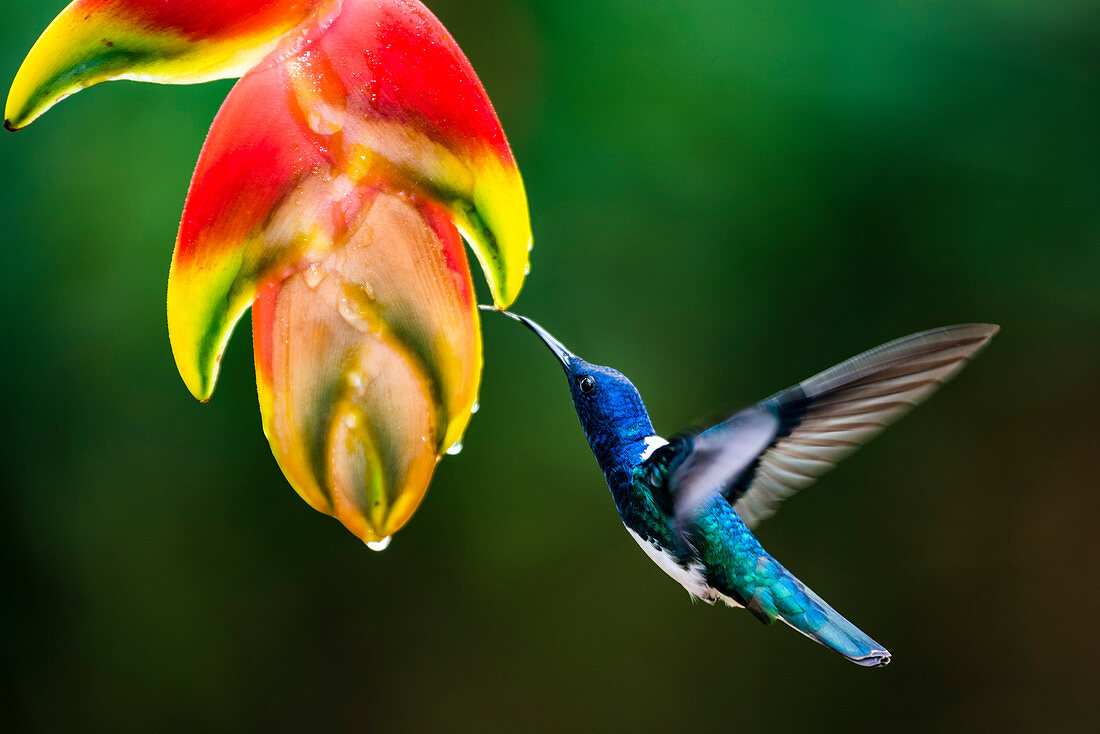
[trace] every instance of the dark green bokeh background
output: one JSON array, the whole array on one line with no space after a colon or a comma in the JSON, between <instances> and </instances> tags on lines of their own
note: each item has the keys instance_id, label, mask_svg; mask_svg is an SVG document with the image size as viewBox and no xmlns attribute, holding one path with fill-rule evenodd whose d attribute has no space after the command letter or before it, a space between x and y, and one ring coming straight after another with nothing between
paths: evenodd
<instances>
[{"instance_id":1,"label":"dark green bokeh background","mask_svg":"<svg viewBox=\"0 0 1100 734\"><path fill-rule=\"evenodd\" d=\"M937 324L981 320L1004 325L993 345L948 388L761 526L762 542L791 569L896 655L887 670L860 670L780 626L764 629L747 614L696 605L646 559L623 530L574 418L559 368L534 338L501 318L487 317L482 405L459 457L443 461L423 507L386 553L376 554L297 498L278 471L259 428L247 324L235 336L212 404L194 403L176 374L165 329L164 290L177 220L204 134L230 82L188 88L112 83L69 99L25 132L0 139L0 251L2 655L6 672L0 718L28 731L461 731L686 730L705 727L733 731L1082 731L1097 723L1100 318L1100 8L1095 1L935 0L902 3L805 0L437 0L431 4L469 55L495 102L526 177L536 239L532 275L516 309L539 319L585 357L624 369L647 397L656 425L667 432L743 405L877 343ZM0 75L8 81L61 0L8 0L2 9Z\"/></svg>"}]
</instances>

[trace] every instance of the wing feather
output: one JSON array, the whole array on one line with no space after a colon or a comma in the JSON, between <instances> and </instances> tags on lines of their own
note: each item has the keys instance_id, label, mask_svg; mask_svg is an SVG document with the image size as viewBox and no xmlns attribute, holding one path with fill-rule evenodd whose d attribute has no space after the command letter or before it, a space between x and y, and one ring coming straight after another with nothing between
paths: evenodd
<instances>
[{"instance_id":1,"label":"wing feather","mask_svg":"<svg viewBox=\"0 0 1100 734\"><path fill-rule=\"evenodd\" d=\"M749 528L775 513L780 502L808 485L917 405L958 372L992 337L999 328L992 325L974 324L945 327L908 336L854 357L760 403L759 407L773 411L780 419L781 429L755 465L731 483L725 494Z\"/></svg>"},{"instance_id":2,"label":"wing feather","mask_svg":"<svg viewBox=\"0 0 1100 734\"><path fill-rule=\"evenodd\" d=\"M774 438L780 422L772 411L755 406L741 411L725 422L726 430L720 433L703 432L692 441L690 452L671 475L676 522L679 527L693 517L715 492L727 482L729 477L741 475L761 454Z\"/></svg>"},{"instance_id":3,"label":"wing feather","mask_svg":"<svg viewBox=\"0 0 1100 734\"><path fill-rule=\"evenodd\" d=\"M865 352L773 396L694 437L690 454L672 474L671 481L678 523L693 515L715 493L722 493L749 527L774 514L780 502L807 486L930 395L964 366L993 336L999 328L981 323L940 328L908 336Z\"/></svg>"}]
</instances>

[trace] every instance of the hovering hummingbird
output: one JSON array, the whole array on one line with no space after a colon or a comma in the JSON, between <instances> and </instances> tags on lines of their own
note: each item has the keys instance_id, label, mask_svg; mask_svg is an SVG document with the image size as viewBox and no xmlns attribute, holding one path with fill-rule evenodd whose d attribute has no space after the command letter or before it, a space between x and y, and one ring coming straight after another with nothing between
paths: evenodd
<instances>
[{"instance_id":1,"label":"hovering hummingbird","mask_svg":"<svg viewBox=\"0 0 1100 734\"><path fill-rule=\"evenodd\" d=\"M710 603L721 601L732 607L743 607L767 625L778 619L861 666L874 667L889 664L890 653L833 609L764 550L750 529L776 511L778 503L813 481L928 396L963 367L998 331L999 326L980 324L950 326L914 334L863 353L741 411L705 431L677 435L669 441L656 434L641 396L627 377L612 368L591 364L572 353L548 332L529 318L503 311L532 329L561 361L580 421L628 532L654 562L693 596Z\"/></svg>"}]
</instances>

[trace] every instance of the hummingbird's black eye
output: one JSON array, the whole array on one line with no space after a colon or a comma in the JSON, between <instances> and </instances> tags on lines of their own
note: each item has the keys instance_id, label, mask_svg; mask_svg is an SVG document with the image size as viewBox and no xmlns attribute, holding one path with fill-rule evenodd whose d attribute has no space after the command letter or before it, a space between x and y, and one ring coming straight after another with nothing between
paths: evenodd
<instances>
[{"instance_id":1,"label":"hummingbird's black eye","mask_svg":"<svg viewBox=\"0 0 1100 734\"><path fill-rule=\"evenodd\" d=\"M582 378L579 383L580 390L584 394L591 394L595 389L596 383L593 377L589 375Z\"/></svg>"}]
</instances>

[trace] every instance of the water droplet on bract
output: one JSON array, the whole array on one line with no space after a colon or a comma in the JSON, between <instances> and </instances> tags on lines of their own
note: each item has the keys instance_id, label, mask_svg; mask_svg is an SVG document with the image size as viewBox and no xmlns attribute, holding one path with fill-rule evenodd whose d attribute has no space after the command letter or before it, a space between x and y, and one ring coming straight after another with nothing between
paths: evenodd
<instances>
[{"instance_id":1,"label":"water droplet on bract","mask_svg":"<svg viewBox=\"0 0 1100 734\"><path fill-rule=\"evenodd\" d=\"M479 401L475 401L471 408L471 414L477 414L480 409L480 405Z\"/></svg>"},{"instance_id":2,"label":"water droplet on bract","mask_svg":"<svg viewBox=\"0 0 1100 734\"><path fill-rule=\"evenodd\" d=\"M528 276L531 272L531 265L528 263L525 268L524 274Z\"/></svg>"},{"instance_id":3,"label":"water droplet on bract","mask_svg":"<svg viewBox=\"0 0 1100 734\"><path fill-rule=\"evenodd\" d=\"M463 448L463 444L461 440L454 443L451 447L446 450L446 454L453 456L460 454Z\"/></svg>"},{"instance_id":4,"label":"water droplet on bract","mask_svg":"<svg viewBox=\"0 0 1100 734\"><path fill-rule=\"evenodd\" d=\"M350 429L354 429L358 426L358 421L357 417L353 414L349 414L345 416L344 421L345 426Z\"/></svg>"},{"instance_id":5,"label":"water droplet on bract","mask_svg":"<svg viewBox=\"0 0 1100 734\"><path fill-rule=\"evenodd\" d=\"M392 536L388 536L380 541L370 542L367 543L368 548L374 551L379 552L386 550L390 545L392 540Z\"/></svg>"},{"instance_id":6,"label":"water droplet on bract","mask_svg":"<svg viewBox=\"0 0 1100 734\"><path fill-rule=\"evenodd\" d=\"M360 308L353 300L345 296L340 299L338 309L341 315L348 324L359 331L368 334L370 330L368 321L364 317Z\"/></svg>"},{"instance_id":7,"label":"water droplet on bract","mask_svg":"<svg viewBox=\"0 0 1100 734\"><path fill-rule=\"evenodd\" d=\"M357 372L353 372L348 375L348 380L349 384L357 394L362 394L363 386L363 379L361 374Z\"/></svg>"},{"instance_id":8,"label":"water droplet on bract","mask_svg":"<svg viewBox=\"0 0 1100 734\"><path fill-rule=\"evenodd\" d=\"M319 263L313 263L307 267L303 273L303 277L305 282L310 289L316 289L325 278L326 274Z\"/></svg>"}]
</instances>

